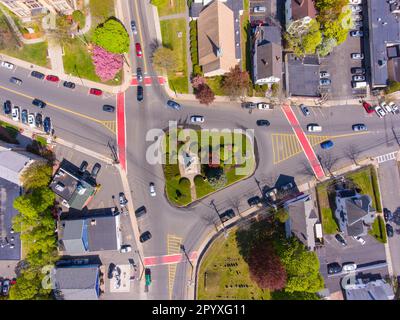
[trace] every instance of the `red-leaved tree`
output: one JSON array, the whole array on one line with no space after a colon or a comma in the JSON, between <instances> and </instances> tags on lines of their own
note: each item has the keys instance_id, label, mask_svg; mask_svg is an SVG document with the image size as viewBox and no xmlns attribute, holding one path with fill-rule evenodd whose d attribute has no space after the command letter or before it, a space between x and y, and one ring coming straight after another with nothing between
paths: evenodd
<instances>
[{"instance_id":1,"label":"red-leaved tree","mask_svg":"<svg viewBox=\"0 0 400 320\"><path fill-rule=\"evenodd\" d=\"M194 77L193 77L191 81L192 82L192 86L195 90L196 89L200 86L205 84L206 82L204 77L198 75Z\"/></svg>"},{"instance_id":2,"label":"red-leaved tree","mask_svg":"<svg viewBox=\"0 0 400 320\"><path fill-rule=\"evenodd\" d=\"M239 65L237 65L233 68L230 68L229 72L225 74L222 85L222 88L225 94L233 100L237 99L240 96L244 95L247 88L248 88L250 79L247 71L242 71Z\"/></svg>"},{"instance_id":3,"label":"red-leaved tree","mask_svg":"<svg viewBox=\"0 0 400 320\"><path fill-rule=\"evenodd\" d=\"M215 100L215 96L213 91L211 89L207 84L201 84L203 85L199 85L195 91L195 95L201 104L205 104L208 105L214 101Z\"/></svg>"},{"instance_id":4,"label":"red-leaved tree","mask_svg":"<svg viewBox=\"0 0 400 320\"><path fill-rule=\"evenodd\" d=\"M95 71L98 77L104 82L113 79L118 72L122 69L123 65L123 57L121 54L117 54L111 53L99 46L94 46L92 53L92 61L95 67Z\"/></svg>"},{"instance_id":5,"label":"red-leaved tree","mask_svg":"<svg viewBox=\"0 0 400 320\"><path fill-rule=\"evenodd\" d=\"M257 283L259 287L264 289L268 289L272 291L279 290L283 289L286 285L287 277L286 271L277 254L276 254L272 244L268 242L263 242L252 248L250 252L248 261L251 279Z\"/></svg>"}]
</instances>

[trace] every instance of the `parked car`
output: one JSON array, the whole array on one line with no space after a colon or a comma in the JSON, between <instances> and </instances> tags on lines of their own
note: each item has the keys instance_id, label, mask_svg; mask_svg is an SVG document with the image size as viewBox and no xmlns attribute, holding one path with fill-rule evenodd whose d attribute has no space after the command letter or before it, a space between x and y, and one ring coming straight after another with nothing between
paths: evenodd
<instances>
[{"instance_id":1,"label":"parked car","mask_svg":"<svg viewBox=\"0 0 400 320\"><path fill-rule=\"evenodd\" d=\"M256 121L257 126L264 126L266 127L270 125L270 122L268 120L264 119L261 119Z\"/></svg>"},{"instance_id":2,"label":"parked car","mask_svg":"<svg viewBox=\"0 0 400 320\"><path fill-rule=\"evenodd\" d=\"M110 105L103 105L102 110L106 112L110 112L111 113L115 111L115 107Z\"/></svg>"},{"instance_id":3,"label":"parked car","mask_svg":"<svg viewBox=\"0 0 400 320\"><path fill-rule=\"evenodd\" d=\"M91 88L89 91L89 93L93 95L100 96L102 95L102 90L94 88Z\"/></svg>"},{"instance_id":4,"label":"parked car","mask_svg":"<svg viewBox=\"0 0 400 320\"><path fill-rule=\"evenodd\" d=\"M10 287L10 280L6 279L4 281L3 279L2 288L2 294L6 296L7 295L8 295Z\"/></svg>"},{"instance_id":5,"label":"parked car","mask_svg":"<svg viewBox=\"0 0 400 320\"><path fill-rule=\"evenodd\" d=\"M155 186L153 182L150 182L149 187L150 195L153 197L157 196L156 195Z\"/></svg>"},{"instance_id":6,"label":"parked car","mask_svg":"<svg viewBox=\"0 0 400 320\"><path fill-rule=\"evenodd\" d=\"M378 116L378 117L382 118L386 115L386 111L381 107L377 105L376 107L375 105L375 111Z\"/></svg>"},{"instance_id":7,"label":"parked car","mask_svg":"<svg viewBox=\"0 0 400 320\"><path fill-rule=\"evenodd\" d=\"M307 131L310 132L320 132L322 131L322 127L319 125L315 123L312 123L307 125Z\"/></svg>"},{"instance_id":8,"label":"parked car","mask_svg":"<svg viewBox=\"0 0 400 320\"><path fill-rule=\"evenodd\" d=\"M364 54L362 53L352 53L351 55L351 59L358 60L363 60L364 58Z\"/></svg>"},{"instance_id":9,"label":"parked car","mask_svg":"<svg viewBox=\"0 0 400 320\"><path fill-rule=\"evenodd\" d=\"M339 263L335 262L331 263L330 262L327 266L328 275L329 274L336 274L341 272L342 270L342 268Z\"/></svg>"},{"instance_id":10,"label":"parked car","mask_svg":"<svg viewBox=\"0 0 400 320\"><path fill-rule=\"evenodd\" d=\"M45 78L45 74L42 73L37 71L32 71L31 74L31 76L41 80Z\"/></svg>"},{"instance_id":11,"label":"parked car","mask_svg":"<svg viewBox=\"0 0 400 320\"><path fill-rule=\"evenodd\" d=\"M357 241L362 245L364 245L366 243L364 239L362 237L358 236L352 236L353 239Z\"/></svg>"},{"instance_id":12,"label":"parked car","mask_svg":"<svg viewBox=\"0 0 400 320\"><path fill-rule=\"evenodd\" d=\"M141 85L137 86L137 101L139 101L139 102L143 100L144 97L143 92L143 86L139 86Z\"/></svg>"},{"instance_id":13,"label":"parked car","mask_svg":"<svg viewBox=\"0 0 400 320\"><path fill-rule=\"evenodd\" d=\"M39 99L35 98L32 102L32 104L40 108L44 108L46 105L47 104L43 101Z\"/></svg>"},{"instance_id":14,"label":"parked car","mask_svg":"<svg viewBox=\"0 0 400 320\"><path fill-rule=\"evenodd\" d=\"M308 108L303 104L302 105L301 103L300 108L302 112L305 116L309 116L310 114L310 112Z\"/></svg>"},{"instance_id":15,"label":"parked car","mask_svg":"<svg viewBox=\"0 0 400 320\"><path fill-rule=\"evenodd\" d=\"M390 106L385 102L381 102L380 105L386 113L392 113L392 110Z\"/></svg>"},{"instance_id":16,"label":"parked car","mask_svg":"<svg viewBox=\"0 0 400 320\"><path fill-rule=\"evenodd\" d=\"M114 275L114 271L116 267L116 265L114 263L110 263L108 269L108 279L112 279Z\"/></svg>"},{"instance_id":17,"label":"parked car","mask_svg":"<svg viewBox=\"0 0 400 320\"><path fill-rule=\"evenodd\" d=\"M79 168L79 172L82 174L84 174L86 171L88 166L88 162L84 160L83 160Z\"/></svg>"},{"instance_id":18,"label":"parked car","mask_svg":"<svg viewBox=\"0 0 400 320\"><path fill-rule=\"evenodd\" d=\"M144 206L142 206L138 208L135 212L136 219L137 218L139 218L147 213L146 207Z\"/></svg>"},{"instance_id":19,"label":"parked car","mask_svg":"<svg viewBox=\"0 0 400 320\"><path fill-rule=\"evenodd\" d=\"M168 100L167 102L167 106L176 110L180 110L181 109L181 105L178 103L172 100Z\"/></svg>"},{"instance_id":20,"label":"parked car","mask_svg":"<svg viewBox=\"0 0 400 320\"><path fill-rule=\"evenodd\" d=\"M3 110L5 114L10 114L11 112L12 105L10 100L6 100L3 105Z\"/></svg>"},{"instance_id":21,"label":"parked car","mask_svg":"<svg viewBox=\"0 0 400 320\"><path fill-rule=\"evenodd\" d=\"M355 28L359 28L363 27L363 22L361 21L354 21L353 27L354 26Z\"/></svg>"},{"instance_id":22,"label":"parked car","mask_svg":"<svg viewBox=\"0 0 400 320\"><path fill-rule=\"evenodd\" d=\"M261 198L258 196L253 196L255 197L250 197L252 198L248 199L248 203L250 207L251 205L251 207L257 205L261 202Z\"/></svg>"},{"instance_id":23,"label":"parked car","mask_svg":"<svg viewBox=\"0 0 400 320\"><path fill-rule=\"evenodd\" d=\"M36 126L35 123L35 115L33 113L29 113L28 116L28 122L29 126L34 128Z\"/></svg>"},{"instance_id":24,"label":"parked car","mask_svg":"<svg viewBox=\"0 0 400 320\"><path fill-rule=\"evenodd\" d=\"M363 31L358 30L354 30L350 32L350 36L353 37L363 37Z\"/></svg>"},{"instance_id":25,"label":"parked car","mask_svg":"<svg viewBox=\"0 0 400 320\"><path fill-rule=\"evenodd\" d=\"M386 223L386 228L387 236L389 237L393 237L394 234L394 230L392 226L388 223Z\"/></svg>"},{"instance_id":26,"label":"parked car","mask_svg":"<svg viewBox=\"0 0 400 320\"><path fill-rule=\"evenodd\" d=\"M42 114L40 113L36 113L35 118L35 126L37 127L41 127L43 124L42 118Z\"/></svg>"},{"instance_id":27,"label":"parked car","mask_svg":"<svg viewBox=\"0 0 400 320\"><path fill-rule=\"evenodd\" d=\"M321 148L326 150L331 149L334 145L333 141L331 140L327 140L325 141L324 141L320 144Z\"/></svg>"},{"instance_id":28,"label":"parked car","mask_svg":"<svg viewBox=\"0 0 400 320\"><path fill-rule=\"evenodd\" d=\"M242 107L246 109L253 109L257 108L257 105L255 103L249 102L244 102L246 103L242 103Z\"/></svg>"},{"instance_id":29,"label":"parked car","mask_svg":"<svg viewBox=\"0 0 400 320\"><path fill-rule=\"evenodd\" d=\"M132 249L131 245L122 245L120 249L120 253L127 253L132 251Z\"/></svg>"},{"instance_id":30,"label":"parked car","mask_svg":"<svg viewBox=\"0 0 400 320\"><path fill-rule=\"evenodd\" d=\"M28 113L27 109L23 109L21 112L21 122L25 124L28 123Z\"/></svg>"},{"instance_id":31,"label":"parked car","mask_svg":"<svg viewBox=\"0 0 400 320\"><path fill-rule=\"evenodd\" d=\"M145 232L141 234L139 239L141 243L142 243L151 239L152 237L151 233L149 232L151 231L145 231Z\"/></svg>"},{"instance_id":32,"label":"parked car","mask_svg":"<svg viewBox=\"0 0 400 320\"><path fill-rule=\"evenodd\" d=\"M361 75L365 75L365 68L357 67L353 67L352 69L351 67L351 72L352 74Z\"/></svg>"},{"instance_id":33,"label":"parked car","mask_svg":"<svg viewBox=\"0 0 400 320\"><path fill-rule=\"evenodd\" d=\"M255 6L253 10L254 13L265 13L266 11L266 7L264 6Z\"/></svg>"},{"instance_id":34,"label":"parked car","mask_svg":"<svg viewBox=\"0 0 400 320\"><path fill-rule=\"evenodd\" d=\"M362 0L349 0L349 3L352 4L356 4L357 5L362 4Z\"/></svg>"},{"instance_id":35,"label":"parked car","mask_svg":"<svg viewBox=\"0 0 400 320\"><path fill-rule=\"evenodd\" d=\"M15 77L11 77L10 80L10 82L17 85L20 85L24 82L20 79Z\"/></svg>"},{"instance_id":36,"label":"parked car","mask_svg":"<svg viewBox=\"0 0 400 320\"><path fill-rule=\"evenodd\" d=\"M342 270L347 272L351 272L356 270L357 268L357 264L353 263L344 263L342 266Z\"/></svg>"},{"instance_id":37,"label":"parked car","mask_svg":"<svg viewBox=\"0 0 400 320\"><path fill-rule=\"evenodd\" d=\"M261 110L267 110L272 109L272 106L271 105L267 103L261 102L262 103L257 103L257 108Z\"/></svg>"},{"instance_id":38,"label":"parked car","mask_svg":"<svg viewBox=\"0 0 400 320\"><path fill-rule=\"evenodd\" d=\"M329 85L331 84L331 80L329 79L321 79L320 78L319 83L321 86Z\"/></svg>"},{"instance_id":39,"label":"parked car","mask_svg":"<svg viewBox=\"0 0 400 320\"><path fill-rule=\"evenodd\" d=\"M52 75L47 75L46 78L47 81L54 82L59 82L59 80L60 80L58 76Z\"/></svg>"},{"instance_id":40,"label":"parked car","mask_svg":"<svg viewBox=\"0 0 400 320\"><path fill-rule=\"evenodd\" d=\"M360 5L350 5L351 12L354 13L358 13L362 11L362 6Z\"/></svg>"},{"instance_id":41,"label":"parked car","mask_svg":"<svg viewBox=\"0 0 400 320\"><path fill-rule=\"evenodd\" d=\"M91 174L91 176L95 179L96 179L99 172L101 168L101 165L99 163L95 163L95 164L92 169Z\"/></svg>"},{"instance_id":42,"label":"parked car","mask_svg":"<svg viewBox=\"0 0 400 320\"><path fill-rule=\"evenodd\" d=\"M74 89L76 87L75 83L68 81L64 81L63 84L63 86L67 88Z\"/></svg>"},{"instance_id":43,"label":"parked car","mask_svg":"<svg viewBox=\"0 0 400 320\"><path fill-rule=\"evenodd\" d=\"M361 75L353 75L352 78L352 80L356 82L359 81L365 81L366 77L365 79L365 76Z\"/></svg>"},{"instance_id":44,"label":"parked car","mask_svg":"<svg viewBox=\"0 0 400 320\"><path fill-rule=\"evenodd\" d=\"M385 221L386 222L388 222L392 220L393 218L393 214L389 209L385 208L383 209L383 213Z\"/></svg>"},{"instance_id":45,"label":"parked car","mask_svg":"<svg viewBox=\"0 0 400 320\"><path fill-rule=\"evenodd\" d=\"M20 110L18 106L14 106L12 109L12 119L15 121L19 121L20 117Z\"/></svg>"},{"instance_id":46,"label":"parked car","mask_svg":"<svg viewBox=\"0 0 400 320\"><path fill-rule=\"evenodd\" d=\"M50 134L52 130L52 125L50 117L45 117L43 123L43 127L44 131L48 134Z\"/></svg>"},{"instance_id":47,"label":"parked car","mask_svg":"<svg viewBox=\"0 0 400 320\"><path fill-rule=\"evenodd\" d=\"M1 65L1 67L11 70L15 67L14 66L12 63L4 61L2 61L0 65Z\"/></svg>"},{"instance_id":48,"label":"parked car","mask_svg":"<svg viewBox=\"0 0 400 320\"><path fill-rule=\"evenodd\" d=\"M347 242L345 240L342 236L342 235L338 233L335 235L335 239L343 246L347 246Z\"/></svg>"},{"instance_id":49,"label":"parked car","mask_svg":"<svg viewBox=\"0 0 400 320\"><path fill-rule=\"evenodd\" d=\"M142 70L139 66L136 71L137 75L137 79L140 83L141 82L143 81L143 77Z\"/></svg>"},{"instance_id":50,"label":"parked car","mask_svg":"<svg viewBox=\"0 0 400 320\"><path fill-rule=\"evenodd\" d=\"M393 101L389 102L388 104L392 111L392 114L396 114L400 113L399 108Z\"/></svg>"},{"instance_id":51,"label":"parked car","mask_svg":"<svg viewBox=\"0 0 400 320\"><path fill-rule=\"evenodd\" d=\"M127 203L128 201L125 196L123 192L120 192L119 195L119 202L121 207L124 207Z\"/></svg>"},{"instance_id":52,"label":"parked car","mask_svg":"<svg viewBox=\"0 0 400 320\"><path fill-rule=\"evenodd\" d=\"M227 221L235 216L235 214L233 210L234 209L229 209L227 210L221 214L219 216L222 223L226 222Z\"/></svg>"},{"instance_id":53,"label":"parked car","mask_svg":"<svg viewBox=\"0 0 400 320\"><path fill-rule=\"evenodd\" d=\"M352 130L355 131L367 131L367 128L365 124L355 124L352 126Z\"/></svg>"},{"instance_id":54,"label":"parked car","mask_svg":"<svg viewBox=\"0 0 400 320\"><path fill-rule=\"evenodd\" d=\"M363 19L363 17L361 13L357 13L359 14L353 14L353 16L352 16L354 21L362 21Z\"/></svg>"},{"instance_id":55,"label":"parked car","mask_svg":"<svg viewBox=\"0 0 400 320\"><path fill-rule=\"evenodd\" d=\"M203 123L204 121L204 116L197 115L193 115L192 117L191 115L190 121L193 123Z\"/></svg>"},{"instance_id":56,"label":"parked car","mask_svg":"<svg viewBox=\"0 0 400 320\"><path fill-rule=\"evenodd\" d=\"M374 107L373 107L368 103L364 101L362 104L365 110L368 114L373 113L375 111Z\"/></svg>"},{"instance_id":57,"label":"parked car","mask_svg":"<svg viewBox=\"0 0 400 320\"><path fill-rule=\"evenodd\" d=\"M131 24L131 29L133 34L135 35L137 34L137 30L135 21L132 20L130 24Z\"/></svg>"},{"instance_id":58,"label":"parked car","mask_svg":"<svg viewBox=\"0 0 400 320\"><path fill-rule=\"evenodd\" d=\"M326 71L320 71L320 78L326 78L330 77L330 74Z\"/></svg>"},{"instance_id":59,"label":"parked car","mask_svg":"<svg viewBox=\"0 0 400 320\"><path fill-rule=\"evenodd\" d=\"M142 49L140 43L136 43L135 45L136 53L137 57L142 57L143 53L142 54Z\"/></svg>"}]
</instances>

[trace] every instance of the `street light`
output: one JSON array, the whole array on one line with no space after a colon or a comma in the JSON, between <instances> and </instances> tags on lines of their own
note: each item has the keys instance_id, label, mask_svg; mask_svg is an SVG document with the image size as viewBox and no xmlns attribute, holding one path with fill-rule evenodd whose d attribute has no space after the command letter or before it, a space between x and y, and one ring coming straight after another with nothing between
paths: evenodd
<instances>
[{"instance_id":1,"label":"street light","mask_svg":"<svg viewBox=\"0 0 400 320\"><path fill-rule=\"evenodd\" d=\"M191 272L190 281L188 283L190 286L193 282L193 275L194 267L187 253L184 245L182 244L180 244L180 249L182 250L186 257L191 267Z\"/></svg>"}]
</instances>

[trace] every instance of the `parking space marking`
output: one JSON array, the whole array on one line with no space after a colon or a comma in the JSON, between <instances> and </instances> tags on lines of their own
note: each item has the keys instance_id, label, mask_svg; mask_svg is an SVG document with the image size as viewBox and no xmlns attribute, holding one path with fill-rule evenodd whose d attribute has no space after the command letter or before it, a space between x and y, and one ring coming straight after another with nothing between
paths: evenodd
<instances>
[{"instance_id":1,"label":"parking space marking","mask_svg":"<svg viewBox=\"0 0 400 320\"><path fill-rule=\"evenodd\" d=\"M180 246L182 242L182 238L169 234L167 236L167 249L168 255L181 253L181 251ZM172 296L173 288L174 283L176 274L177 264L171 264L173 265L168 265L168 287L169 299L172 300Z\"/></svg>"}]
</instances>

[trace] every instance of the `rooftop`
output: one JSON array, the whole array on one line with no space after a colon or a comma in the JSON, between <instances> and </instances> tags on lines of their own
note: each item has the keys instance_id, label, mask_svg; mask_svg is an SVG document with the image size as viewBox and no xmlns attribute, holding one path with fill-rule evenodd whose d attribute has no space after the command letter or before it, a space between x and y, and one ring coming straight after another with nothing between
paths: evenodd
<instances>
[{"instance_id":1,"label":"rooftop","mask_svg":"<svg viewBox=\"0 0 400 320\"><path fill-rule=\"evenodd\" d=\"M316 10L315 8L314 1L312 0L291 0L292 16L293 21L295 21L301 19L305 17L315 18L316 14Z\"/></svg>"},{"instance_id":2,"label":"rooftop","mask_svg":"<svg viewBox=\"0 0 400 320\"><path fill-rule=\"evenodd\" d=\"M392 287L387 283L384 280L380 279L374 281L370 281L366 283L361 280L362 279L357 279L356 284L350 285L348 289L345 290L345 295L347 300L394 300L394 295Z\"/></svg>"},{"instance_id":3,"label":"rooftop","mask_svg":"<svg viewBox=\"0 0 400 320\"><path fill-rule=\"evenodd\" d=\"M21 185L19 178L21 172L25 167L31 160L31 158L6 148L0 146L0 177L13 183L19 185Z\"/></svg>"}]
</instances>

